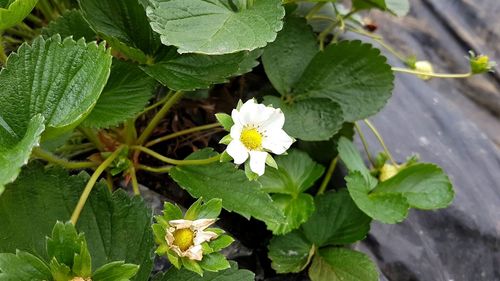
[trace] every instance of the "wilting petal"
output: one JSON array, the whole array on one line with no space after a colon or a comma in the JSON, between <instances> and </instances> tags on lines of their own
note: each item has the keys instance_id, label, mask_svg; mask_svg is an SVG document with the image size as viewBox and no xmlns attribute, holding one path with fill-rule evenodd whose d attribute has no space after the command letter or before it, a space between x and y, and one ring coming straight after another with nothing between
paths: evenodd
<instances>
[{"instance_id":1,"label":"wilting petal","mask_svg":"<svg viewBox=\"0 0 500 281\"><path fill-rule=\"evenodd\" d=\"M175 252L178 256L183 257L181 256L185 256L185 252L181 251L181 250L178 246L174 245L170 245L170 249Z\"/></svg>"},{"instance_id":2,"label":"wilting petal","mask_svg":"<svg viewBox=\"0 0 500 281\"><path fill-rule=\"evenodd\" d=\"M288 150L295 140L289 136L286 132L281 129L277 130L268 132L268 135L265 136L262 143L262 147L268 150L269 150L275 154L282 154Z\"/></svg>"},{"instance_id":3,"label":"wilting petal","mask_svg":"<svg viewBox=\"0 0 500 281\"><path fill-rule=\"evenodd\" d=\"M170 226L174 227L177 229L182 229L191 227L193 221L189 220L180 219L178 220L172 220L168 222Z\"/></svg>"},{"instance_id":4,"label":"wilting petal","mask_svg":"<svg viewBox=\"0 0 500 281\"><path fill-rule=\"evenodd\" d=\"M202 246L200 245L196 245L191 247L184 253L184 256L188 257L189 259L194 260L201 261L203 257L203 253Z\"/></svg>"},{"instance_id":5,"label":"wilting petal","mask_svg":"<svg viewBox=\"0 0 500 281\"><path fill-rule=\"evenodd\" d=\"M193 221L192 225L195 231L196 230L201 231L205 229L209 226L213 224L216 220L214 219L201 219Z\"/></svg>"},{"instance_id":6,"label":"wilting petal","mask_svg":"<svg viewBox=\"0 0 500 281\"><path fill-rule=\"evenodd\" d=\"M209 231L198 231L193 241L195 245L199 245L203 243L203 242L207 242L217 238L218 235L216 233Z\"/></svg>"},{"instance_id":7,"label":"wilting petal","mask_svg":"<svg viewBox=\"0 0 500 281\"><path fill-rule=\"evenodd\" d=\"M248 149L243 145L239 139L235 139L237 140L232 140L227 147L226 152L234 159L234 163L239 165L243 163L247 160L248 156Z\"/></svg>"},{"instance_id":8,"label":"wilting petal","mask_svg":"<svg viewBox=\"0 0 500 281\"><path fill-rule=\"evenodd\" d=\"M165 238L167 242L168 245L172 245L175 239L174 238L173 233L175 230L175 228L171 227L169 229L168 227Z\"/></svg>"},{"instance_id":9,"label":"wilting petal","mask_svg":"<svg viewBox=\"0 0 500 281\"><path fill-rule=\"evenodd\" d=\"M268 153L267 152L259 151L250 151L250 169L255 173L261 177L264 173L265 169L265 164Z\"/></svg>"}]
</instances>

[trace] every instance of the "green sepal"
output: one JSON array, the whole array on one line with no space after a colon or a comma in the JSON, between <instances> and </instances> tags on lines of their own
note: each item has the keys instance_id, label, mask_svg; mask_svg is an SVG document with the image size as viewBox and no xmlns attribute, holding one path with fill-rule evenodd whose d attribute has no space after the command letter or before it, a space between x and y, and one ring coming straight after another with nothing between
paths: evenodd
<instances>
[{"instance_id":1,"label":"green sepal","mask_svg":"<svg viewBox=\"0 0 500 281\"><path fill-rule=\"evenodd\" d=\"M76 253L74 259L74 261L72 269L74 273L78 276L86 278L87 277L91 277L92 273L92 266L90 253L86 244L87 243L82 243L80 253Z\"/></svg>"},{"instance_id":2,"label":"green sepal","mask_svg":"<svg viewBox=\"0 0 500 281\"><path fill-rule=\"evenodd\" d=\"M53 229L51 237L48 237L46 241L46 246L47 252L49 259L56 259L58 263L64 264L71 268L73 267L75 255L81 254L82 250L88 252L84 236L83 234L78 234L73 224L69 222L63 223L58 221L55 225Z\"/></svg>"},{"instance_id":3,"label":"green sepal","mask_svg":"<svg viewBox=\"0 0 500 281\"><path fill-rule=\"evenodd\" d=\"M74 277L72 273L71 274L71 269L66 265L58 262L56 258L53 258L50 263L49 265L52 275L53 279L56 281L66 281L70 280Z\"/></svg>"},{"instance_id":4,"label":"green sepal","mask_svg":"<svg viewBox=\"0 0 500 281\"><path fill-rule=\"evenodd\" d=\"M226 151L222 152L222 153L219 161L222 162L229 162L233 160L233 158L226 152L228 151Z\"/></svg>"},{"instance_id":5,"label":"green sepal","mask_svg":"<svg viewBox=\"0 0 500 281\"><path fill-rule=\"evenodd\" d=\"M216 219L219 215L221 211L222 207L222 200L214 198L210 200L203 204L203 199L201 196L196 202L192 204L190 208L187 211L184 218L187 220L208 219Z\"/></svg>"},{"instance_id":6,"label":"green sepal","mask_svg":"<svg viewBox=\"0 0 500 281\"><path fill-rule=\"evenodd\" d=\"M175 253L171 250L168 250L167 253L167 257L170 262L171 263L178 269L180 269L182 265L182 262L180 257Z\"/></svg>"},{"instance_id":7,"label":"green sepal","mask_svg":"<svg viewBox=\"0 0 500 281\"><path fill-rule=\"evenodd\" d=\"M267 165L275 169L278 169L278 165L274 159L270 154L268 154L266 160L266 165Z\"/></svg>"},{"instance_id":8,"label":"green sepal","mask_svg":"<svg viewBox=\"0 0 500 281\"><path fill-rule=\"evenodd\" d=\"M221 235L216 239L212 241L208 242L208 244L210 247L214 252L217 252L231 245L235 240L230 236L226 234L222 234L224 235Z\"/></svg>"},{"instance_id":9,"label":"green sepal","mask_svg":"<svg viewBox=\"0 0 500 281\"><path fill-rule=\"evenodd\" d=\"M99 268L95 271L92 277L92 281L117 281L115 280L123 281L127 281L136 275L139 269L139 266L134 264L128 264L122 261L117 261L106 264Z\"/></svg>"},{"instance_id":10,"label":"green sepal","mask_svg":"<svg viewBox=\"0 0 500 281\"><path fill-rule=\"evenodd\" d=\"M208 242L204 242L200 245L202 246L203 255L207 255L212 253L215 252L213 248L211 247L210 246Z\"/></svg>"},{"instance_id":11,"label":"green sepal","mask_svg":"<svg viewBox=\"0 0 500 281\"><path fill-rule=\"evenodd\" d=\"M214 272L218 272L218 271L230 268L230 265L225 256L220 253L216 252L215 252L208 255L205 255L201 261L200 260L199 264L203 270Z\"/></svg>"},{"instance_id":12,"label":"green sepal","mask_svg":"<svg viewBox=\"0 0 500 281\"><path fill-rule=\"evenodd\" d=\"M231 128L234 124L234 122L231 116L225 113L218 113L214 115L216 118L226 131L230 131Z\"/></svg>"},{"instance_id":13,"label":"green sepal","mask_svg":"<svg viewBox=\"0 0 500 281\"><path fill-rule=\"evenodd\" d=\"M182 219L183 218L183 214L181 209L176 205L173 204L169 202L165 202L164 204L163 215L162 217L167 223L168 226L168 222L172 220Z\"/></svg>"},{"instance_id":14,"label":"green sepal","mask_svg":"<svg viewBox=\"0 0 500 281\"><path fill-rule=\"evenodd\" d=\"M200 275L201 276L203 276L203 270L199 264L195 261L185 257L183 257L182 259L181 257L182 263L182 264L186 269L196 273Z\"/></svg>"},{"instance_id":15,"label":"green sepal","mask_svg":"<svg viewBox=\"0 0 500 281\"><path fill-rule=\"evenodd\" d=\"M227 135L223 137L219 142L220 144L224 144L227 145L234 139L230 136L232 135Z\"/></svg>"},{"instance_id":16,"label":"green sepal","mask_svg":"<svg viewBox=\"0 0 500 281\"><path fill-rule=\"evenodd\" d=\"M250 167L249 161L246 161L244 167L245 174L248 179L248 180L252 181L256 181L259 177L259 175L253 172Z\"/></svg>"}]
</instances>

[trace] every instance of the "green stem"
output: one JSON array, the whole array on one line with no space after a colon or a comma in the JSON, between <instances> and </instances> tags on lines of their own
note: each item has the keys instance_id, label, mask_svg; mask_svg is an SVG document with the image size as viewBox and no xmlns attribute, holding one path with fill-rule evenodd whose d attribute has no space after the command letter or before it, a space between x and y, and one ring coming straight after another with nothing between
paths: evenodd
<instances>
[{"instance_id":1,"label":"green stem","mask_svg":"<svg viewBox=\"0 0 500 281\"><path fill-rule=\"evenodd\" d=\"M219 161L220 157L220 155L205 159L193 160L179 160L166 157L152 150L142 146L132 146L131 149L132 149L143 152L155 158L168 164L177 165L204 165Z\"/></svg>"},{"instance_id":2,"label":"green stem","mask_svg":"<svg viewBox=\"0 0 500 281\"><path fill-rule=\"evenodd\" d=\"M50 5L49 0L40 0L38 3L37 7L43 15L44 17L47 21L51 21L55 19L56 17L56 16L53 12L54 8Z\"/></svg>"},{"instance_id":3,"label":"green stem","mask_svg":"<svg viewBox=\"0 0 500 281\"><path fill-rule=\"evenodd\" d=\"M397 72L412 74L417 75L421 75L438 78L468 78L474 75L472 72L460 74L456 74L438 73L433 73L423 72L415 70L403 68L396 67L392 67L392 71Z\"/></svg>"},{"instance_id":4,"label":"green stem","mask_svg":"<svg viewBox=\"0 0 500 281\"><path fill-rule=\"evenodd\" d=\"M5 36L5 34L3 40L8 43L13 44L22 44L24 41L8 36Z\"/></svg>"},{"instance_id":5,"label":"green stem","mask_svg":"<svg viewBox=\"0 0 500 281\"><path fill-rule=\"evenodd\" d=\"M2 31L0 31L0 63L3 65L5 65L7 61L7 55L6 55L3 43L3 36L4 36Z\"/></svg>"},{"instance_id":6,"label":"green stem","mask_svg":"<svg viewBox=\"0 0 500 281\"><path fill-rule=\"evenodd\" d=\"M18 24L18 28L24 31L29 34L30 34L31 37L35 37L37 34L34 30L25 23L23 22L22 22Z\"/></svg>"},{"instance_id":7,"label":"green stem","mask_svg":"<svg viewBox=\"0 0 500 281\"><path fill-rule=\"evenodd\" d=\"M161 167L152 167L144 165L138 165L138 170L142 170L154 173L167 173L175 166L169 165Z\"/></svg>"},{"instance_id":8,"label":"green stem","mask_svg":"<svg viewBox=\"0 0 500 281\"><path fill-rule=\"evenodd\" d=\"M147 107L140 113L136 116L140 116L151 110L156 108L162 105L171 97L171 92L164 97L155 103Z\"/></svg>"},{"instance_id":9,"label":"green stem","mask_svg":"<svg viewBox=\"0 0 500 281\"><path fill-rule=\"evenodd\" d=\"M359 125L355 122L354 125L357 132L361 140L365 151L369 160L373 167L374 165L375 167L375 163L371 154L368 147L368 144L364 135Z\"/></svg>"},{"instance_id":10,"label":"green stem","mask_svg":"<svg viewBox=\"0 0 500 281\"><path fill-rule=\"evenodd\" d=\"M132 145L135 141L137 138L137 131L135 125L135 119L131 118L132 119L128 119L125 123L125 143L129 145Z\"/></svg>"},{"instance_id":11,"label":"green stem","mask_svg":"<svg viewBox=\"0 0 500 281\"><path fill-rule=\"evenodd\" d=\"M327 2L320 2L316 4L315 4L308 13L305 17L306 19L310 19L312 17L320 10L321 10L326 3Z\"/></svg>"},{"instance_id":12,"label":"green stem","mask_svg":"<svg viewBox=\"0 0 500 281\"><path fill-rule=\"evenodd\" d=\"M398 165L396 161L394 159L388 148L385 143L381 135L375 127L368 119L364 119L365 124L367 125L376 137L383 148L385 152L394 166L398 167Z\"/></svg>"},{"instance_id":13,"label":"green stem","mask_svg":"<svg viewBox=\"0 0 500 281\"><path fill-rule=\"evenodd\" d=\"M328 169L326 174L323 180L317 193L317 195L323 194L325 191L333 175L333 173L335 170L338 160L338 156L331 161L331 162Z\"/></svg>"},{"instance_id":14,"label":"green stem","mask_svg":"<svg viewBox=\"0 0 500 281\"><path fill-rule=\"evenodd\" d=\"M40 18L33 14L29 14L27 17L28 20L40 27L44 26L44 22Z\"/></svg>"},{"instance_id":15,"label":"green stem","mask_svg":"<svg viewBox=\"0 0 500 281\"><path fill-rule=\"evenodd\" d=\"M101 142L98 137L96 132L92 129L90 128L78 127L78 129L88 140L89 141L94 144L99 151L105 151L104 145Z\"/></svg>"},{"instance_id":16,"label":"green stem","mask_svg":"<svg viewBox=\"0 0 500 281\"><path fill-rule=\"evenodd\" d=\"M99 166L92 175L90 179L85 187L75 208L71 217L71 223L75 226L79 218L81 212L91 192L93 187L96 183L100 176L112 163L119 155L124 148L124 146L121 146L116 150L103 162Z\"/></svg>"},{"instance_id":17,"label":"green stem","mask_svg":"<svg viewBox=\"0 0 500 281\"><path fill-rule=\"evenodd\" d=\"M138 139L137 142L138 145L142 145L150 136L153 132L156 127L161 121L172 107L178 101L182 98L184 94L182 91L178 91L170 98L169 98L163 106L153 118L148 125L144 130Z\"/></svg>"},{"instance_id":18,"label":"green stem","mask_svg":"<svg viewBox=\"0 0 500 281\"><path fill-rule=\"evenodd\" d=\"M34 37L34 35L30 33L23 30L16 28L18 27L14 27L7 30L6 33L13 35L15 35L24 39L24 40L28 40Z\"/></svg>"},{"instance_id":19,"label":"green stem","mask_svg":"<svg viewBox=\"0 0 500 281\"><path fill-rule=\"evenodd\" d=\"M137 182L136 170L132 165L130 169L129 170L129 171L131 178L132 185L133 191L135 195L140 195L140 191L138 181Z\"/></svg>"},{"instance_id":20,"label":"green stem","mask_svg":"<svg viewBox=\"0 0 500 281\"><path fill-rule=\"evenodd\" d=\"M212 124L204 125L191 128L179 131L159 138L154 140L150 141L143 146L148 147L150 147L157 144L162 142L168 140L184 135L200 131L207 130L219 127L221 126L220 123L214 123Z\"/></svg>"},{"instance_id":21,"label":"green stem","mask_svg":"<svg viewBox=\"0 0 500 281\"><path fill-rule=\"evenodd\" d=\"M67 169L80 169L93 168L97 166L97 164L93 162L76 162L61 158L53 154L38 147L33 150L33 155L38 158L42 159L50 163L56 164L61 166Z\"/></svg>"}]
</instances>

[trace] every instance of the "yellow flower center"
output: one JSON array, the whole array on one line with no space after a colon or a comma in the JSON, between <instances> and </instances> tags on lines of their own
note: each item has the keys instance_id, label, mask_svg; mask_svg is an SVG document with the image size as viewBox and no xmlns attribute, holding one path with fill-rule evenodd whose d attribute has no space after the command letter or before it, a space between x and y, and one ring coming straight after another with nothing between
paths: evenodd
<instances>
[{"instance_id":1,"label":"yellow flower center","mask_svg":"<svg viewBox=\"0 0 500 281\"><path fill-rule=\"evenodd\" d=\"M75 277L70 281L93 281L89 278L85 279L81 277Z\"/></svg>"},{"instance_id":2,"label":"yellow flower center","mask_svg":"<svg viewBox=\"0 0 500 281\"><path fill-rule=\"evenodd\" d=\"M243 144L244 146L250 150L255 150L261 147L262 143L262 135L254 128L244 128L241 133L240 140Z\"/></svg>"},{"instance_id":3,"label":"yellow flower center","mask_svg":"<svg viewBox=\"0 0 500 281\"><path fill-rule=\"evenodd\" d=\"M485 55L482 55L477 58L477 62L480 64L485 64L485 65L489 63L489 57Z\"/></svg>"},{"instance_id":4,"label":"yellow flower center","mask_svg":"<svg viewBox=\"0 0 500 281\"><path fill-rule=\"evenodd\" d=\"M173 232L174 239L173 244L179 247L181 251L186 251L190 247L194 245L194 233L191 229L187 228L183 228L185 229L179 229Z\"/></svg>"}]
</instances>

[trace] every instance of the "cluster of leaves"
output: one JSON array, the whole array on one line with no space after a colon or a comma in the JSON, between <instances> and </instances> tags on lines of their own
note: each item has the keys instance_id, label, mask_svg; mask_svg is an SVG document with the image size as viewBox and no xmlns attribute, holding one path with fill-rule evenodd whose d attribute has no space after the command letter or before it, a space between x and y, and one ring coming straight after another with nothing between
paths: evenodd
<instances>
[{"instance_id":1,"label":"cluster of leaves","mask_svg":"<svg viewBox=\"0 0 500 281\"><path fill-rule=\"evenodd\" d=\"M220 229L210 228L219 238L203 243L203 259L198 262L173 254L165 238L170 220L216 219L222 209L263 221L275 236L268 246L273 269L280 274L308 270L311 280L374 281L378 279L377 267L364 254L350 249L349 245L366 238L372 219L387 223L402 222L411 208L429 210L443 208L450 204L454 196L450 181L441 168L433 164L410 162L395 168L397 172L388 179L376 176L383 170L384 161L368 169L352 140L354 123L378 113L390 98L395 78L390 65L378 49L360 41L338 41L336 35L325 47L295 2L276 0L217 0L197 1L175 0L78 0L79 5L63 0L0 0L0 34L26 24L20 22L36 7L30 18L42 15L46 20L54 18L48 6L70 7L40 31L41 35L30 38L9 56L0 73L0 234L0 276L0 280L124 280L150 280L156 241L156 253L167 257L174 267L154 277L154 281L183 280L252 280L254 275L218 253L234 241ZM274 90L256 95L265 104L281 109L285 116L284 130L298 141L294 148L267 163L271 166L262 177L252 176L230 162L227 153L219 153L210 148L200 149L183 160L174 160L151 151L144 145L154 128L184 92L206 89L251 71L261 62ZM152 218L151 212L139 196L131 197L122 190L112 192L98 178L106 169L110 177L123 174L137 187L135 171L141 167L139 151L173 165L149 170L165 172L194 198L200 198L185 214L175 205L166 202L163 215ZM351 13L374 8L401 16L409 11L407 0L353 0ZM75 138L76 146L91 144L92 162L78 162L56 156L50 147L71 143ZM325 192L339 158L348 170L346 186ZM61 168L46 167L32 158L40 158L71 169L94 169L92 178L85 171L73 176ZM471 55L471 67L476 74L492 68L487 57ZM135 120L146 111L157 111L139 137ZM233 124L230 114L220 114L217 119L228 132ZM341 4L326 0L317 2L311 12L327 5L337 11ZM349 20L349 16L338 13L332 28ZM158 91L159 87L171 92L165 97ZM74 218L71 211L82 207ZM0 40L0 55L5 52ZM148 102L160 100L147 108Z\"/></svg>"}]
</instances>

